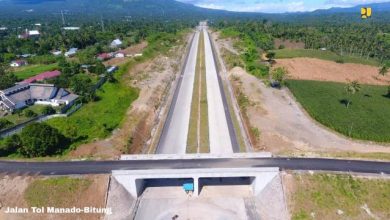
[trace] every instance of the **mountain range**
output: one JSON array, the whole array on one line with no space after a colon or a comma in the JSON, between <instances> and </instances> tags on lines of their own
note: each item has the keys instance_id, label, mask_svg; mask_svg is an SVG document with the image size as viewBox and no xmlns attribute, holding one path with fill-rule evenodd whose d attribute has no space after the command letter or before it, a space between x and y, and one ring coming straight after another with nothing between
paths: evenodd
<instances>
[{"instance_id":1,"label":"mountain range","mask_svg":"<svg viewBox=\"0 0 390 220\"><path fill-rule=\"evenodd\" d=\"M235 17L246 18L262 18L288 21L292 19L297 20L302 20L309 19L314 16L324 16L324 18L332 17L336 14L344 15L345 19L350 19L353 13L352 19L359 19L361 6L357 6L349 8L334 8L317 10L312 12L304 12L276 14L256 13L234 12L202 8L193 5L172 0L0 0L0 17L17 16L29 17L56 15L62 12L68 14L88 16L101 16L112 19L127 17L138 18L158 18L163 17L173 19L184 19L188 18L197 19L213 19L222 17L237 18ZM390 2L382 3L368 4L373 10L373 17L380 16L389 17L390 7Z\"/></svg>"}]
</instances>

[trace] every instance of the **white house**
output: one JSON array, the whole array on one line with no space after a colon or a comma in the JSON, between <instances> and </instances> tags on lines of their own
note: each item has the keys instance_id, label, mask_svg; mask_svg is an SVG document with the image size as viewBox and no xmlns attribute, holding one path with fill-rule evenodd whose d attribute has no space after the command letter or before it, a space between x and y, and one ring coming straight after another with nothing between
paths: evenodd
<instances>
[{"instance_id":1,"label":"white house","mask_svg":"<svg viewBox=\"0 0 390 220\"><path fill-rule=\"evenodd\" d=\"M120 39L116 39L112 41L110 45L111 48L117 48L123 45L123 43Z\"/></svg>"},{"instance_id":2,"label":"white house","mask_svg":"<svg viewBox=\"0 0 390 220\"><path fill-rule=\"evenodd\" d=\"M115 58L124 58L125 56L126 55L122 52L118 52L115 54Z\"/></svg>"},{"instance_id":3,"label":"white house","mask_svg":"<svg viewBox=\"0 0 390 220\"><path fill-rule=\"evenodd\" d=\"M58 50L53 51L51 52L54 56L58 56L62 54L62 52Z\"/></svg>"},{"instance_id":4,"label":"white house","mask_svg":"<svg viewBox=\"0 0 390 220\"><path fill-rule=\"evenodd\" d=\"M27 61L23 60L14 60L16 61L12 61L10 65L12 67L19 67L24 66L28 64Z\"/></svg>"},{"instance_id":5,"label":"white house","mask_svg":"<svg viewBox=\"0 0 390 220\"><path fill-rule=\"evenodd\" d=\"M70 48L67 52L66 51L64 55L67 57L71 57L75 55L77 53L78 49L79 48Z\"/></svg>"}]
</instances>

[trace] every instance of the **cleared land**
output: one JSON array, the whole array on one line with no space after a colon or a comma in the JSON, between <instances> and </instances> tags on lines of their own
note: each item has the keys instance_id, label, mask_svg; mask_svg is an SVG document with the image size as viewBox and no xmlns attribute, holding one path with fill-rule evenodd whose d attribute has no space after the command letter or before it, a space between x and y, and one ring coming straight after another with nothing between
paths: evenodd
<instances>
[{"instance_id":1,"label":"cleared land","mask_svg":"<svg viewBox=\"0 0 390 220\"><path fill-rule=\"evenodd\" d=\"M190 120L188 136L187 143L187 153L209 153L209 146L207 104L207 91L205 77L204 46L204 39L203 32L201 32L199 40L198 49L197 61L195 73L194 86L193 94L192 99Z\"/></svg>"},{"instance_id":2,"label":"cleared land","mask_svg":"<svg viewBox=\"0 0 390 220\"><path fill-rule=\"evenodd\" d=\"M326 81L341 82L347 82L355 80L362 84L383 85L388 85L390 82L390 75L383 77L378 74L378 67L360 64L356 64L348 63L342 64L330 61L313 58L294 58L290 59L276 59L276 68L281 66L286 67L289 72L289 78L295 79L310 80Z\"/></svg>"},{"instance_id":3,"label":"cleared land","mask_svg":"<svg viewBox=\"0 0 390 220\"><path fill-rule=\"evenodd\" d=\"M292 80L288 82L288 86L296 98L310 115L312 117L324 125L337 131L343 134L354 138L382 142L390 142L390 112L385 109L390 109L390 97L386 97L387 91L387 86L374 86L362 85L361 91L351 96L345 93L345 88L346 84L328 82L312 81L304 81ZM348 98L352 101L348 108L345 103Z\"/></svg>"},{"instance_id":4,"label":"cleared land","mask_svg":"<svg viewBox=\"0 0 390 220\"><path fill-rule=\"evenodd\" d=\"M379 179L373 178L355 177L348 175L320 174L286 174L284 177L285 188L287 189L287 197L289 201L289 208L293 220L316 219L389 219L390 215L389 211L390 207L390 179Z\"/></svg>"},{"instance_id":5,"label":"cleared land","mask_svg":"<svg viewBox=\"0 0 390 220\"><path fill-rule=\"evenodd\" d=\"M282 44L286 49L303 49L305 48L305 44L302 42L296 42L291 40L285 39L275 39L274 42L275 48L279 48Z\"/></svg>"},{"instance_id":6,"label":"cleared land","mask_svg":"<svg viewBox=\"0 0 390 220\"><path fill-rule=\"evenodd\" d=\"M356 63L377 66L379 65L379 61L371 59L367 59L360 57L351 56L345 55L342 56L330 51L326 51L307 49L281 49L279 50L273 50L275 53L275 57L278 59L291 58L302 57L315 58L332 61L336 62L349 63Z\"/></svg>"},{"instance_id":7,"label":"cleared land","mask_svg":"<svg viewBox=\"0 0 390 220\"><path fill-rule=\"evenodd\" d=\"M242 68L236 67L230 71L230 78L235 86L241 93L237 98L241 106L245 106L247 118L245 120L249 127L258 129L258 138L252 142L256 150L263 150L272 152L276 155L317 156L329 156L380 159L390 159L390 148L383 144L364 143L352 140L335 133L314 121L300 106L285 88L280 90L266 87L261 81L254 76L247 73ZM336 105L346 108L337 102ZM328 105L324 109L328 109Z\"/></svg>"},{"instance_id":8,"label":"cleared land","mask_svg":"<svg viewBox=\"0 0 390 220\"><path fill-rule=\"evenodd\" d=\"M28 66L15 69L15 74L19 79L23 80L30 77L37 75L43 72L50 71L54 70L58 68L58 64L57 63L53 63L55 64L43 65L44 64L34 65Z\"/></svg>"}]
</instances>

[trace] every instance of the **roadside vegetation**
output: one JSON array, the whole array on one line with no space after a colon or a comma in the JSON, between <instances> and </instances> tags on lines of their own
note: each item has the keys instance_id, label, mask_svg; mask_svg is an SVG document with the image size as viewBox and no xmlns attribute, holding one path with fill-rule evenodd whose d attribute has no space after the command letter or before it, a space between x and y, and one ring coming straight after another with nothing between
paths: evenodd
<instances>
[{"instance_id":1,"label":"roadside vegetation","mask_svg":"<svg viewBox=\"0 0 390 220\"><path fill-rule=\"evenodd\" d=\"M262 51L265 51L269 49L272 49L273 41L271 36L260 31L250 31L248 25L240 28L236 27L232 27L222 28L221 33L221 38L232 38L236 40L234 45L237 50L240 51L240 59L243 61L227 62L232 66L242 66L243 62L246 70L251 74L259 78L267 78L269 74L269 67L262 62L261 55ZM236 58L233 54L230 59Z\"/></svg>"},{"instance_id":2,"label":"roadside vegetation","mask_svg":"<svg viewBox=\"0 0 390 220\"><path fill-rule=\"evenodd\" d=\"M36 180L30 184L24 193L25 200L26 200L29 206L36 207L67 207L71 204L77 204L77 202L83 194L82 193L91 185L92 181L88 179L81 178L63 177L55 177L57 178L40 179Z\"/></svg>"},{"instance_id":3,"label":"roadside vegetation","mask_svg":"<svg viewBox=\"0 0 390 220\"><path fill-rule=\"evenodd\" d=\"M355 63L369 65L373 66L377 66L381 63L379 61L372 58L367 58L355 56L348 55L344 55L342 56L334 52L330 51L326 51L310 49L281 49L279 50L272 50L275 54L275 58L278 59L288 58L303 57L316 58L320 59L333 61L339 63Z\"/></svg>"},{"instance_id":4,"label":"roadside vegetation","mask_svg":"<svg viewBox=\"0 0 390 220\"><path fill-rule=\"evenodd\" d=\"M290 208L293 220L317 219L390 219L390 214L388 211L390 206L390 184L388 179L362 178L354 177L349 175L323 174L293 174L289 183L293 191L290 196Z\"/></svg>"},{"instance_id":5,"label":"roadside vegetation","mask_svg":"<svg viewBox=\"0 0 390 220\"><path fill-rule=\"evenodd\" d=\"M314 119L326 126L349 137L365 140L380 142L390 142L390 111L385 109L390 109L390 98L388 95L388 90L386 86L358 85L360 91L353 94L346 92L354 85L349 85L341 83L313 81L293 80L289 80L287 84L289 88L297 100Z\"/></svg>"}]
</instances>

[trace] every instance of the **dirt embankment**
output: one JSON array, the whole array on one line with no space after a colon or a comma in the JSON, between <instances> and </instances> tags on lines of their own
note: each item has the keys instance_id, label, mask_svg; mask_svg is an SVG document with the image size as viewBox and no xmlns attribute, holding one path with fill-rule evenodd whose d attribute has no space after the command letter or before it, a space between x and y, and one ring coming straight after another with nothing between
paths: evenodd
<instances>
[{"instance_id":1,"label":"dirt embankment","mask_svg":"<svg viewBox=\"0 0 390 220\"><path fill-rule=\"evenodd\" d=\"M51 219L62 220L68 220L81 219L89 220L102 219L105 215L103 214L40 214L32 213L31 209L29 209L29 213L23 214L10 214L5 213L8 207L31 208L25 198L25 192L29 185L36 180L41 180L49 177L35 176L16 176L0 175L0 220L22 220L26 219L35 220ZM77 207L81 208L88 207L105 208L106 193L108 180L108 176L104 175L89 175L76 178L84 178L90 181L89 187L76 194L70 190L70 194L63 195L68 199L58 198L58 199L63 200L62 207L56 207L58 208ZM63 192L67 192L66 188ZM66 201L68 201L73 201L70 203ZM49 191L44 193L50 193Z\"/></svg>"},{"instance_id":2,"label":"dirt embankment","mask_svg":"<svg viewBox=\"0 0 390 220\"><path fill-rule=\"evenodd\" d=\"M290 59L277 59L275 67L285 67L289 72L289 76L291 79L310 80L341 82L345 83L350 82L355 80L362 84L383 85L388 85L390 81L390 75L383 77L378 74L378 67L371 66L367 65L350 63L346 63L342 64L331 61L324 60L313 58L294 58Z\"/></svg>"},{"instance_id":3,"label":"dirt embankment","mask_svg":"<svg viewBox=\"0 0 390 220\"><path fill-rule=\"evenodd\" d=\"M168 87L174 79L180 67L181 56L184 46L181 45L171 49L169 53L169 57L161 55L151 60L136 65L122 78L129 86L136 87L140 90L138 99L132 103L127 112L124 120L118 129L114 130L112 136L106 139L82 145L70 153L71 157L93 157L96 159L111 159L119 157L122 153L141 153L145 151L144 147L150 142L151 135L151 131L155 125L156 118L159 113L158 109L167 92Z\"/></svg>"}]
</instances>

